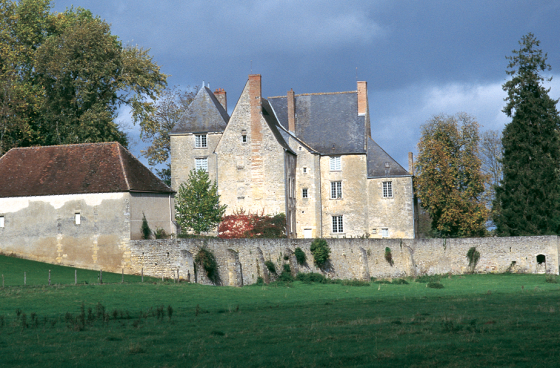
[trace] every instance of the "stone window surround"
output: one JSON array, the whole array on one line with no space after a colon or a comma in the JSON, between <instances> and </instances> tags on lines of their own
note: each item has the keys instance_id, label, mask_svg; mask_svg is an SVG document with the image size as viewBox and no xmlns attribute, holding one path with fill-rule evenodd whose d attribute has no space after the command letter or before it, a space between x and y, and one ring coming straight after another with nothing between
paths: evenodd
<instances>
[{"instance_id":1,"label":"stone window surround","mask_svg":"<svg viewBox=\"0 0 560 368\"><path fill-rule=\"evenodd\" d=\"M389 199L394 198L393 194L393 190L392 181L388 180L390 181L383 181L382 184L382 197L385 198Z\"/></svg>"},{"instance_id":2,"label":"stone window surround","mask_svg":"<svg viewBox=\"0 0 560 368\"><path fill-rule=\"evenodd\" d=\"M389 229L387 228L381 228L381 234L382 238L388 238L389 236Z\"/></svg>"},{"instance_id":3,"label":"stone window surround","mask_svg":"<svg viewBox=\"0 0 560 368\"><path fill-rule=\"evenodd\" d=\"M331 223L332 227L331 228L332 234L336 234L339 235L344 234L344 220L343 215L332 215L332 219Z\"/></svg>"},{"instance_id":4,"label":"stone window surround","mask_svg":"<svg viewBox=\"0 0 560 368\"><path fill-rule=\"evenodd\" d=\"M207 134L194 134L195 144L195 148L200 149L208 148L207 141Z\"/></svg>"},{"instance_id":5,"label":"stone window surround","mask_svg":"<svg viewBox=\"0 0 560 368\"><path fill-rule=\"evenodd\" d=\"M302 191L302 198L306 199L309 198L308 188L303 188Z\"/></svg>"},{"instance_id":6,"label":"stone window surround","mask_svg":"<svg viewBox=\"0 0 560 368\"><path fill-rule=\"evenodd\" d=\"M330 199L335 199L335 200L344 198L343 197L342 190L342 181L331 181L330 195Z\"/></svg>"},{"instance_id":7,"label":"stone window surround","mask_svg":"<svg viewBox=\"0 0 560 368\"><path fill-rule=\"evenodd\" d=\"M329 163L330 171L342 171L341 166L342 168L341 160L341 156L330 156L329 159L330 157Z\"/></svg>"},{"instance_id":8,"label":"stone window surround","mask_svg":"<svg viewBox=\"0 0 560 368\"><path fill-rule=\"evenodd\" d=\"M195 160L195 170L204 169L207 173L208 171L208 157L196 157Z\"/></svg>"}]
</instances>

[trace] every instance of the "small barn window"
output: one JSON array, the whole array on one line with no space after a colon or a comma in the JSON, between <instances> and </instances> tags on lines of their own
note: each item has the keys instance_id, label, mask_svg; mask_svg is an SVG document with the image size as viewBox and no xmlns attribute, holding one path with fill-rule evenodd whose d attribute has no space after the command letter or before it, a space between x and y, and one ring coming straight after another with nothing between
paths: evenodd
<instances>
[{"instance_id":1,"label":"small barn window","mask_svg":"<svg viewBox=\"0 0 560 368\"><path fill-rule=\"evenodd\" d=\"M81 214L78 212L76 212L75 215L75 225L80 225L81 223Z\"/></svg>"},{"instance_id":2,"label":"small barn window","mask_svg":"<svg viewBox=\"0 0 560 368\"><path fill-rule=\"evenodd\" d=\"M0 216L0 228L4 228L5 227L5 223L4 216Z\"/></svg>"}]
</instances>

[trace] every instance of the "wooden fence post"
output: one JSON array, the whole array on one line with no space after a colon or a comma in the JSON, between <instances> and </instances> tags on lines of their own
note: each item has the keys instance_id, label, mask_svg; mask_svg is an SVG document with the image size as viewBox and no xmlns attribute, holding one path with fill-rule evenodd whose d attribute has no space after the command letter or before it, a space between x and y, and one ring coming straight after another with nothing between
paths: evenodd
<instances>
[{"instance_id":1,"label":"wooden fence post","mask_svg":"<svg viewBox=\"0 0 560 368\"><path fill-rule=\"evenodd\" d=\"M2 288L4 288L4 276L2 273Z\"/></svg>"},{"instance_id":2,"label":"wooden fence post","mask_svg":"<svg viewBox=\"0 0 560 368\"><path fill-rule=\"evenodd\" d=\"M103 283L102 278L102 270L100 270L100 283L102 284Z\"/></svg>"},{"instance_id":3,"label":"wooden fence post","mask_svg":"<svg viewBox=\"0 0 560 368\"><path fill-rule=\"evenodd\" d=\"M26 286L26 272L24 272L24 286Z\"/></svg>"},{"instance_id":4,"label":"wooden fence post","mask_svg":"<svg viewBox=\"0 0 560 368\"><path fill-rule=\"evenodd\" d=\"M48 277L48 284L50 287L51 283L51 270L49 270Z\"/></svg>"},{"instance_id":5,"label":"wooden fence post","mask_svg":"<svg viewBox=\"0 0 560 368\"><path fill-rule=\"evenodd\" d=\"M121 283L124 283L124 268L122 268L122 278Z\"/></svg>"},{"instance_id":6,"label":"wooden fence post","mask_svg":"<svg viewBox=\"0 0 560 368\"><path fill-rule=\"evenodd\" d=\"M144 268L141 268L141 280L142 284L144 280L143 269Z\"/></svg>"},{"instance_id":7,"label":"wooden fence post","mask_svg":"<svg viewBox=\"0 0 560 368\"><path fill-rule=\"evenodd\" d=\"M77 270L75 270L75 285L77 285Z\"/></svg>"}]
</instances>

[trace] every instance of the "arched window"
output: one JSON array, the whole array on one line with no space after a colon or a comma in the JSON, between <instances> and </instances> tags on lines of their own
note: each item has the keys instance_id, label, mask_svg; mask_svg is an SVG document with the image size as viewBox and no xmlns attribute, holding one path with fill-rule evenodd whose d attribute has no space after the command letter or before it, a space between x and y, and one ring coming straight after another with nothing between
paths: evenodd
<instances>
[{"instance_id":1,"label":"arched window","mask_svg":"<svg viewBox=\"0 0 560 368\"><path fill-rule=\"evenodd\" d=\"M546 262L546 258L545 255L541 254L540 254L538 256L537 254L536 260L538 264L542 264Z\"/></svg>"}]
</instances>

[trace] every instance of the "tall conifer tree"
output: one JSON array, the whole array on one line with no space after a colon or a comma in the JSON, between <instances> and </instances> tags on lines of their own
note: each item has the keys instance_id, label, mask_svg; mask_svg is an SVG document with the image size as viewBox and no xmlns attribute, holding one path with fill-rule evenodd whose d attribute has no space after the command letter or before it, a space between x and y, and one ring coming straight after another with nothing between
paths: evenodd
<instances>
[{"instance_id":1,"label":"tall conifer tree","mask_svg":"<svg viewBox=\"0 0 560 368\"><path fill-rule=\"evenodd\" d=\"M498 208L496 222L498 234L505 236L555 234L559 233L560 217L560 145L559 136L560 119L556 106L558 100L551 99L548 94L549 90L542 85L545 79L540 73L551 69L547 61L547 56L539 47L539 42L531 32L523 37L519 43L522 48L513 51L513 56L506 57L510 61L506 73L512 77L502 87L508 94L503 112L513 120L506 126L503 133L503 179L497 190L497 197L493 207Z\"/></svg>"}]
</instances>

